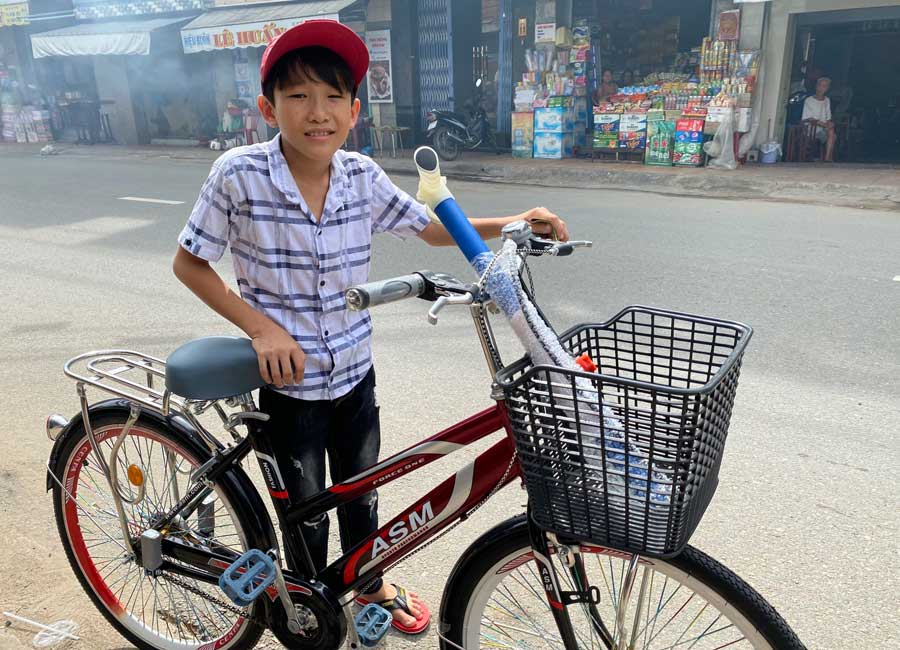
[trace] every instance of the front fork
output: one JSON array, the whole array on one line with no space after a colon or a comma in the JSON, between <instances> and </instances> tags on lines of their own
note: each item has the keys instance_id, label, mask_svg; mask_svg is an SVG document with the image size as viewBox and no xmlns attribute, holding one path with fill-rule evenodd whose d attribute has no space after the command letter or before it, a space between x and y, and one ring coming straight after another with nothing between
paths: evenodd
<instances>
[{"instance_id":1,"label":"front fork","mask_svg":"<svg viewBox=\"0 0 900 650\"><path fill-rule=\"evenodd\" d=\"M621 590L618 596L614 634L607 628L596 606L600 594L589 583L579 543L571 545L562 544L535 524L529 512L528 521L530 540L547 600L566 650L578 650L579 645L567 607L576 603L583 608L592 628L591 636L596 634L606 650L631 650L626 629L626 616L640 560L638 555L632 555L625 573ZM551 558L555 553L560 561L567 569L573 591L561 590L559 579ZM631 638L635 637L639 620L639 611L634 623ZM642 581L638 603L638 609L643 598L645 586Z\"/></svg>"},{"instance_id":2,"label":"front fork","mask_svg":"<svg viewBox=\"0 0 900 650\"><path fill-rule=\"evenodd\" d=\"M551 558L551 554L555 549L551 550L546 533L535 524L529 512L528 519L529 535L540 578L545 591L545 595L558 628L565 648L569 650L578 650L578 643L568 611L563 603L562 591Z\"/></svg>"}]
</instances>

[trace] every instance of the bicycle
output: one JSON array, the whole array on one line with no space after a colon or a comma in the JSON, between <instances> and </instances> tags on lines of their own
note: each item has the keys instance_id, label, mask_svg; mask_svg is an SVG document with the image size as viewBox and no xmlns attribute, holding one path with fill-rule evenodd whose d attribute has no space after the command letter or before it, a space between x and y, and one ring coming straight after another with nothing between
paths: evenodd
<instances>
[{"instance_id":1,"label":"bicycle","mask_svg":"<svg viewBox=\"0 0 900 650\"><path fill-rule=\"evenodd\" d=\"M68 361L64 372L76 381L81 411L70 420L57 415L48 417L47 432L54 444L48 463L47 490L51 490L59 533L70 564L94 604L128 641L142 648L252 648L267 628L288 648L338 648L348 639L352 649L378 641L353 610L354 598L371 581L457 525L510 482L523 481L529 495L528 511L502 522L478 538L457 560L444 590L437 628L441 648L538 647L633 649L742 647L788 649L805 647L773 607L729 569L687 544L714 492L743 352L752 331L739 323L644 307L628 307L604 323L579 325L558 336L562 345L581 361L578 369L532 363L529 355L504 366L489 318L494 305L484 281L468 285L446 274L423 272L352 288L347 293L348 307L357 310L416 296L431 301L430 321L447 305L468 305L491 377L494 405L297 504L290 501L251 393L262 386L255 352L247 339L216 337L188 342L165 360L128 350L91 351ZM505 436L319 573L314 571L299 525L497 432ZM533 290L523 280L527 255L566 256L585 243L561 243L535 237L523 223L504 231L504 249L521 291L533 301ZM240 464L251 452L256 456L275 511L282 547L262 499ZM206 411L216 412L233 441L223 445L197 418ZM114 398L90 405L86 387L100 388Z\"/></svg>"}]
</instances>

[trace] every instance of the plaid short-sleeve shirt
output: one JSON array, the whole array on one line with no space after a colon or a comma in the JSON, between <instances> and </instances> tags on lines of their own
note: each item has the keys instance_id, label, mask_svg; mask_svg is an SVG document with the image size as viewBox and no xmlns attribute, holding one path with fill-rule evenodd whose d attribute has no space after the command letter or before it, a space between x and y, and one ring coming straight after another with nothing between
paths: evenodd
<instances>
[{"instance_id":1,"label":"plaid short-sleeve shirt","mask_svg":"<svg viewBox=\"0 0 900 650\"><path fill-rule=\"evenodd\" d=\"M303 383L278 390L286 395L307 400L333 400L349 392L363 378L372 365L371 342L372 327L369 313L348 311L343 294L348 287L368 281L372 233L388 232L403 239L417 235L430 223L424 207L394 185L381 168L365 155L338 150L332 158L330 184L320 221L316 222L298 189L280 147L280 135L270 141L233 149L217 159L178 241L182 247L195 256L215 263L229 246L241 297L290 333L307 355Z\"/></svg>"}]
</instances>

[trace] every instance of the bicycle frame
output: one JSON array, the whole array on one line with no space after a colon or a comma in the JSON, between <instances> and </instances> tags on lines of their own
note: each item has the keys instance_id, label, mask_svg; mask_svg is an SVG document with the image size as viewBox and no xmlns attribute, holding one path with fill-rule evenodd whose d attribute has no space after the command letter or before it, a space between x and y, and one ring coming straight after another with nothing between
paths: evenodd
<instances>
[{"instance_id":1,"label":"bicycle frame","mask_svg":"<svg viewBox=\"0 0 900 650\"><path fill-rule=\"evenodd\" d=\"M250 432L245 442L234 448L233 453L223 455L209 470L211 477L239 462L252 450L257 456L281 528L284 544L292 566L283 572L289 591L306 589L299 584L315 578L342 604L391 566L411 554L446 527L466 517L470 510L492 493L516 479L520 474L515 456L504 404L500 402L380 462L360 474L297 503L291 501L266 436L258 422L247 422ZM318 573L312 565L300 528L302 521L315 518L370 491L394 481L498 431L507 432L503 438L382 526L332 564ZM174 540L166 540L163 546L164 554L194 567L209 567L208 572L166 561L160 569L212 583L233 559L221 554L201 550ZM198 503L211 488L187 493L182 502ZM168 516L153 527L166 525ZM184 512L175 505L174 512Z\"/></svg>"}]
</instances>

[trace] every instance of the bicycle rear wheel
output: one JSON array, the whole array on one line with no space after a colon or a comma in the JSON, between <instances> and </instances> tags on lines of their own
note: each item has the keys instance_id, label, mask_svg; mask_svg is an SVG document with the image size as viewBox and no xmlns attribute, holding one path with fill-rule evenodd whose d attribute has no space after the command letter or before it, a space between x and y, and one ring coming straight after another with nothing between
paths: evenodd
<instances>
[{"instance_id":1,"label":"bicycle rear wheel","mask_svg":"<svg viewBox=\"0 0 900 650\"><path fill-rule=\"evenodd\" d=\"M77 423L58 442L60 450L54 471L66 488L53 484L54 509L59 533L72 569L98 609L127 640L141 648L167 649L245 649L254 647L263 629L251 620L258 604L239 609L228 603L216 585L180 576L148 576L124 540L111 491L81 423ZM145 497L135 505L124 504L129 534L135 540L154 517L171 509L186 492L190 471L209 458L209 451L191 437L142 415L130 430L118 456L119 483L129 498L136 498L137 488L126 479L130 465L140 468L145 484ZM239 554L250 548L254 526L241 516L241 499L231 479L221 480L195 513L178 518L165 534L199 547ZM128 417L126 411L92 416L92 426L106 460Z\"/></svg>"},{"instance_id":2,"label":"bicycle rear wheel","mask_svg":"<svg viewBox=\"0 0 900 650\"><path fill-rule=\"evenodd\" d=\"M600 601L593 617L588 604L567 606L579 648L606 648L594 616L598 615L613 635L619 606L625 606L624 647L630 650L712 649L801 650L804 646L773 607L739 577L707 555L689 546L679 556L667 560L641 559L630 597L621 604L622 584L631 555L596 546L582 546L582 556L589 584L600 589ZM526 521L523 515L501 524L477 540L456 566L442 600L441 621L446 634L445 650L458 646L471 650L476 648L559 649L564 648L534 562ZM563 591L577 591L569 571L554 553L553 563Z\"/></svg>"}]
</instances>

